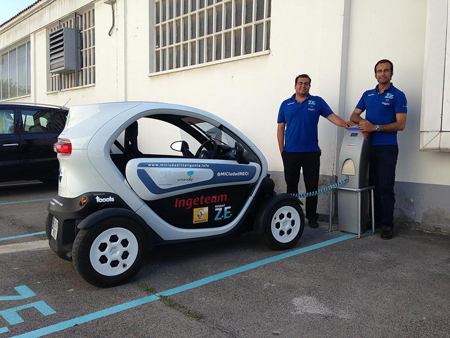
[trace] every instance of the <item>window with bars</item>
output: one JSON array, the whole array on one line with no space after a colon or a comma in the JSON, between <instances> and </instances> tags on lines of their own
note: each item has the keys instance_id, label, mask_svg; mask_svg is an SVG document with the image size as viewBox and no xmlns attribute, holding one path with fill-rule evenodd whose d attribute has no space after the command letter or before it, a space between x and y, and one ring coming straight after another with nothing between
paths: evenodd
<instances>
[{"instance_id":1,"label":"window with bars","mask_svg":"<svg viewBox=\"0 0 450 338\"><path fill-rule=\"evenodd\" d=\"M76 14L76 23L77 27L75 25L75 17L72 17L51 28L50 33L54 32L60 27L77 28L80 30L81 50L81 67L77 74L73 73L69 74L57 74L49 73L49 91L56 91L94 84L95 84L95 20L94 9L91 9L83 13ZM78 75L78 85L77 83L77 79L76 75Z\"/></svg>"},{"instance_id":2,"label":"window with bars","mask_svg":"<svg viewBox=\"0 0 450 338\"><path fill-rule=\"evenodd\" d=\"M30 42L28 42L1 54L0 79L1 79L0 86L0 100L19 97L31 94L31 79Z\"/></svg>"},{"instance_id":3,"label":"window with bars","mask_svg":"<svg viewBox=\"0 0 450 338\"><path fill-rule=\"evenodd\" d=\"M271 0L154 0L154 53L152 72L159 72L217 61L240 57L269 50L270 46L270 32Z\"/></svg>"}]
</instances>

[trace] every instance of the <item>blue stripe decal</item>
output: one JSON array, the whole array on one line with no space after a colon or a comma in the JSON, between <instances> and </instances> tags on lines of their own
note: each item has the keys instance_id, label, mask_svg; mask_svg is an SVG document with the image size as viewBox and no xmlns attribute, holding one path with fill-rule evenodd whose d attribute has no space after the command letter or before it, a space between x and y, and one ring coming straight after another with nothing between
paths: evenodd
<instances>
[{"instance_id":1,"label":"blue stripe decal","mask_svg":"<svg viewBox=\"0 0 450 338\"><path fill-rule=\"evenodd\" d=\"M46 198L44 199L40 199L28 200L20 201L8 202L4 202L0 203L0 206L10 205L19 204L30 203L35 202L48 201L52 199L50 198Z\"/></svg>"},{"instance_id":2,"label":"blue stripe decal","mask_svg":"<svg viewBox=\"0 0 450 338\"><path fill-rule=\"evenodd\" d=\"M35 236L38 235L42 235L46 233L45 231L40 231L42 232L38 232L27 234L14 236L2 238L0 238L0 242L3 241L11 240L16 239L22 238Z\"/></svg>"},{"instance_id":3,"label":"blue stripe decal","mask_svg":"<svg viewBox=\"0 0 450 338\"><path fill-rule=\"evenodd\" d=\"M155 301L159 299L158 295L169 296L199 287L219 280L231 276L268 264L308 252L357 237L349 234L306 247L268 258L237 268L195 281L154 295L148 296L89 314L75 318L46 327L33 331L28 332L14 337L37 337L61 331L74 326L82 324L136 307L145 304Z\"/></svg>"},{"instance_id":4,"label":"blue stripe decal","mask_svg":"<svg viewBox=\"0 0 450 338\"><path fill-rule=\"evenodd\" d=\"M9 329L7 327L4 327L0 328L0 334L9 332Z\"/></svg>"}]
</instances>

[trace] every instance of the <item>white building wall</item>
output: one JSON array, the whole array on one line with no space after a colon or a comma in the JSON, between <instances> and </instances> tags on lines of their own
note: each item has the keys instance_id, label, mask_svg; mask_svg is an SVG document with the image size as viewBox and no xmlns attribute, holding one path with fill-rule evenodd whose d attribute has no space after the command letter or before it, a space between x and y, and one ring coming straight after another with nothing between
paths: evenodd
<instances>
[{"instance_id":1,"label":"white building wall","mask_svg":"<svg viewBox=\"0 0 450 338\"><path fill-rule=\"evenodd\" d=\"M420 152L420 134L421 100L422 95L426 15L426 1L394 0L396 1L385 1L386 7L380 4L384 2L362 1L352 1L350 31L350 44L346 112L349 116L360 98L364 90L372 88L376 85L373 69L374 65L379 59L388 58L394 63L394 70L393 83L406 94L408 102L408 114L407 125L404 131L398 133L399 147L400 151L396 177L396 181L444 185L450 185L450 157L448 153L426 152Z\"/></svg>"},{"instance_id":2,"label":"white building wall","mask_svg":"<svg viewBox=\"0 0 450 338\"><path fill-rule=\"evenodd\" d=\"M295 75L308 72L312 79L311 93L323 97L337 114L348 120L363 91L376 86L373 67L378 59L387 58L394 62L394 84L406 93L408 100L408 120L406 129L399 133L400 154L397 170L399 215L420 223L428 222L425 215L433 210L428 197L436 186L441 188L445 196L450 184L450 157L448 153L420 152L420 125L427 0L272 0L271 35L271 51L256 57L171 72L164 74L149 74L150 62L153 57L151 45L153 31L151 26L152 0L117 0L115 6L115 25L111 36L107 35L112 25L111 6L101 1L77 0L45 0L32 10L31 16L9 29L0 28L0 51L30 36L32 47L32 95L18 100L62 104L69 100L68 106L97 102L133 100L161 101L189 105L210 111L229 121L246 134L264 153L279 190L284 190L283 169L276 139L276 120L280 103L293 94ZM59 20L89 7L95 6L96 85L48 94L47 46L48 28ZM321 166L322 184L326 186L336 172L335 167L342 131L322 118L319 125L319 138L322 151ZM429 222L438 223L450 218L449 207L438 204L445 198L437 196L437 205L441 216ZM328 198L322 196L319 200L319 213L328 214Z\"/></svg>"}]
</instances>

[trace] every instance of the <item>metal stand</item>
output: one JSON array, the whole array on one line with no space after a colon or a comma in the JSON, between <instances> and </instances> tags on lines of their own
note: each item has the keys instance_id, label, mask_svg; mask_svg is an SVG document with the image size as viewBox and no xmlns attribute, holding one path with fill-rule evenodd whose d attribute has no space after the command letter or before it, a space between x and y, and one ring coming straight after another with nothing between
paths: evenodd
<instances>
[{"instance_id":1,"label":"metal stand","mask_svg":"<svg viewBox=\"0 0 450 338\"><path fill-rule=\"evenodd\" d=\"M374 186L368 186L370 187L360 188L351 188L339 187L335 189L341 190L355 192L358 194L357 199L357 213L358 231L357 238L361 238L361 192L365 191L370 190L371 194L371 200L372 222L372 233L375 234L375 222L374 201ZM331 219L332 215L330 209L330 232L331 230ZM332 196L331 201L333 198L333 194ZM329 202L332 203L333 201Z\"/></svg>"}]
</instances>

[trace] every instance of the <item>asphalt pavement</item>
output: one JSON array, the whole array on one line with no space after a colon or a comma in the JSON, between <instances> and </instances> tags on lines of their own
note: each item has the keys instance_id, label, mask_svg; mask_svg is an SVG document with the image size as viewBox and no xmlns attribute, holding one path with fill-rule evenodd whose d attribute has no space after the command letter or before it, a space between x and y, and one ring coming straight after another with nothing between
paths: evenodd
<instances>
[{"instance_id":1,"label":"asphalt pavement","mask_svg":"<svg viewBox=\"0 0 450 338\"><path fill-rule=\"evenodd\" d=\"M45 245L44 226L48 199L56 195L56 187L37 184L0 187L0 338L13 336L34 337L44 336L55 337L450 337L450 236L423 232L398 226L393 240L382 240L377 233L359 239L339 231L328 232L328 224L322 223L318 229L306 228L300 241L293 250L279 252L271 251L259 237L251 233L217 240L162 247L151 252L141 272L128 284L108 289L100 289L87 284L76 272L71 263L60 259Z\"/></svg>"}]
</instances>

